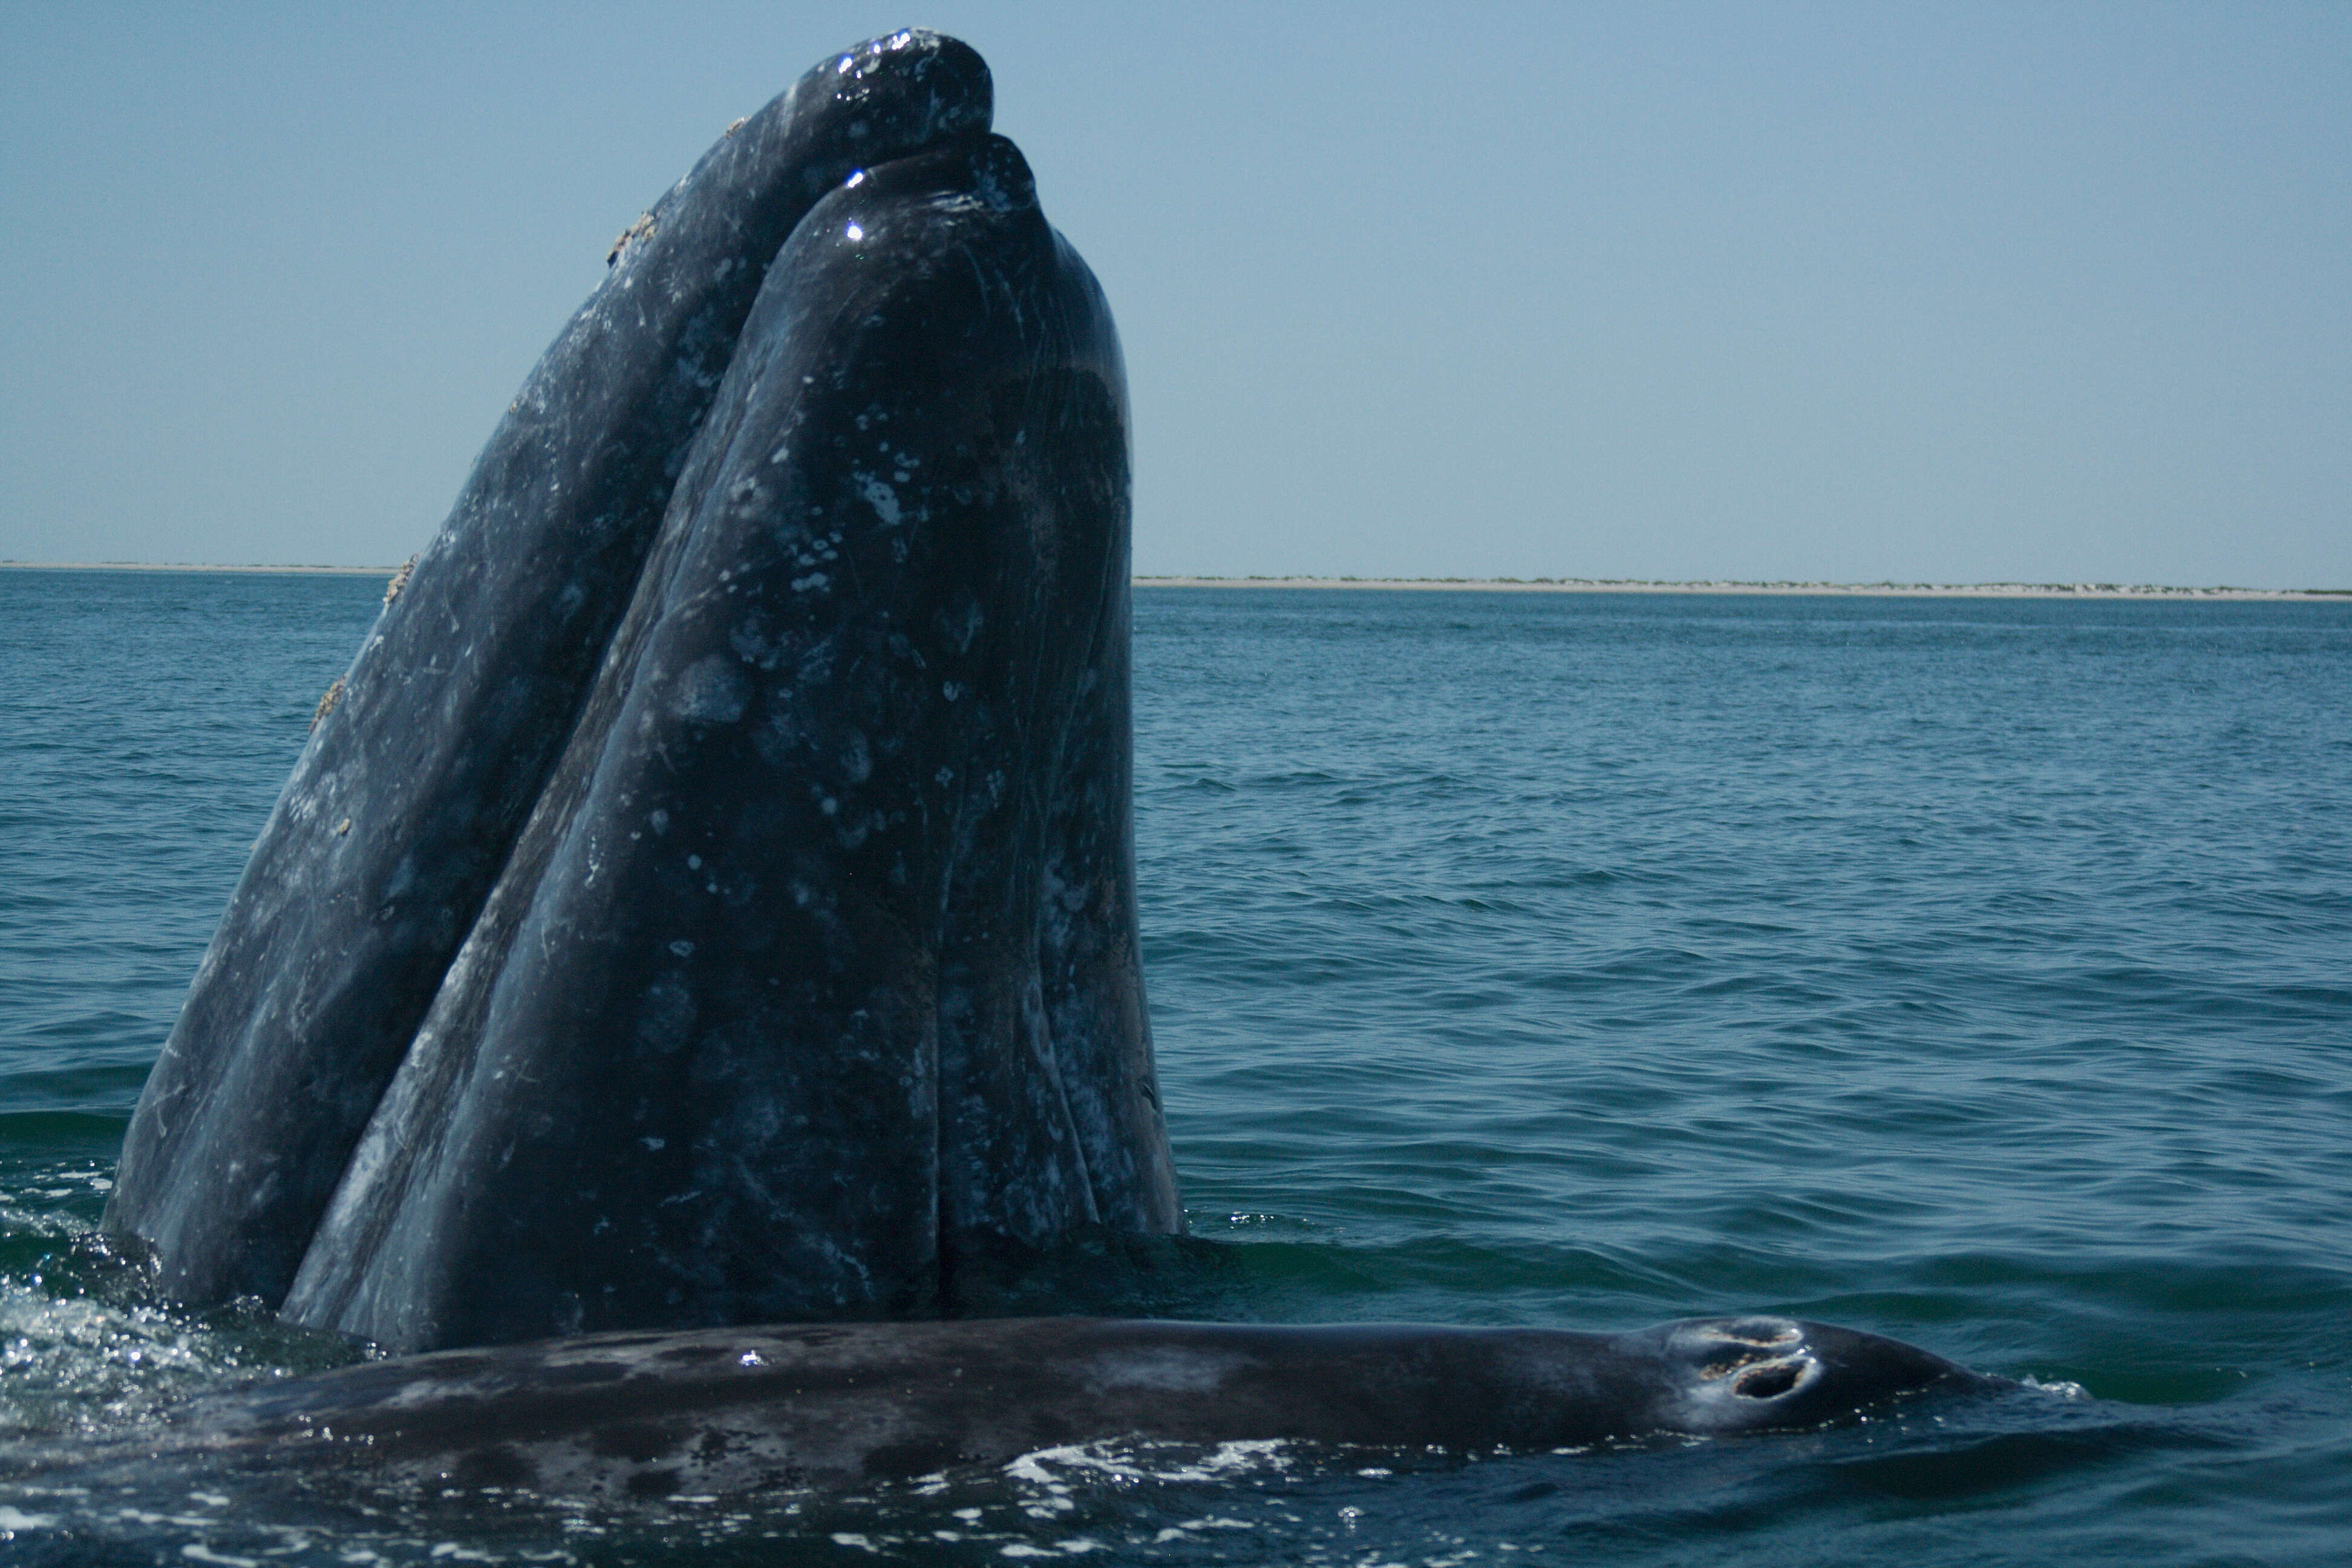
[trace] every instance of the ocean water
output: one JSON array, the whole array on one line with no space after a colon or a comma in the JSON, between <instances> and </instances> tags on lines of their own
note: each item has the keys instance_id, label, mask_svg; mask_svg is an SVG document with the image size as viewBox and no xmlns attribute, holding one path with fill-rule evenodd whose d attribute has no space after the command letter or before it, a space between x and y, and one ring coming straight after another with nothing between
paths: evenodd
<instances>
[{"instance_id":1,"label":"ocean water","mask_svg":"<svg viewBox=\"0 0 2352 1568\"><path fill-rule=\"evenodd\" d=\"M652 1503L621 1513L518 1496L220 1491L199 1471L92 1479L76 1452L145 1431L189 1394L352 1359L354 1347L278 1328L252 1309L172 1310L85 1246L137 1089L316 705L375 614L383 584L366 577L0 572L0 1560L35 1563L1000 1562L1028 1557L1323 1563L2330 1563L2352 1560L2352 605L1141 589L1137 595L1138 824L1146 953L1162 1083L1192 1229L1217 1263L1176 1306L1229 1316L1630 1327L1676 1316L1770 1309L1889 1333L2036 1387L1806 1434L1533 1456L1093 1447L847 1497Z\"/></svg>"}]
</instances>

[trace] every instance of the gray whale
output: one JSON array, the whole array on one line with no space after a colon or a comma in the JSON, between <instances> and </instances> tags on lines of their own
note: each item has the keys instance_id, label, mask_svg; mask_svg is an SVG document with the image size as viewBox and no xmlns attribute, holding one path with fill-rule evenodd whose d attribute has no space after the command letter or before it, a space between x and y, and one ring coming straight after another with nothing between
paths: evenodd
<instances>
[{"instance_id":1,"label":"gray whale","mask_svg":"<svg viewBox=\"0 0 2352 1568\"><path fill-rule=\"evenodd\" d=\"M1352 1447L1537 1451L1667 1435L1713 1436L1816 1427L1871 1405L1930 1390L1958 1393L1998 1386L1930 1353L1878 1336L1781 1317L1690 1320L1617 1336L1528 1329L1370 1325L1298 1326L1071 1319L766 1327L656 1334L608 1334L367 1363L195 1405L178 1421L177 1442L224 1459L341 1470L374 1482L527 1488L554 1496L629 1498L834 1486L1002 1463L1038 1449L1119 1437L1202 1444L1268 1438Z\"/></svg>"},{"instance_id":2,"label":"gray whale","mask_svg":"<svg viewBox=\"0 0 2352 1568\"><path fill-rule=\"evenodd\" d=\"M1811 1426L1895 1394L1978 1380L1911 1346L1789 1318L1705 1319L1615 1337L1543 1331L966 1319L990 1270L1092 1232L1167 1237L1181 1230L1138 963L1131 822L1127 388L1110 312L1081 259L1045 223L1021 153L992 133L986 67L952 39L902 32L829 60L721 142L623 238L609 279L550 350L335 692L269 820L133 1117L104 1227L152 1258L164 1293L192 1301L255 1295L292 1321L419 1354L196 1403L174 1426L189 1447L488 1485L723 1491L908 1473L1104 1437L1528 1447Z\"/></svg>"},{"instance_id":3,"label":"gray whale","mask_svg":"<svg viewBox=\"0 0 2352 1568\"><path fill-rule=\"evenodd\" d=\"M721 141L624 239L607 281L549 351L325 710L263 833L132 1119L104 1227L149 1249L165 1293L191 1302L254 1295L294 1320L409 1351L588 1330L948 1312L988 1260L1089 1230L1170 1234L1181 1220L1154 1076L1135 931L1129 703L1129 470L1125 377L1109 311L1085 265L1044 220L1020 153L991 134L987 68L956 41L910 31L832 58Z\"/></svg>"}]
</instances>

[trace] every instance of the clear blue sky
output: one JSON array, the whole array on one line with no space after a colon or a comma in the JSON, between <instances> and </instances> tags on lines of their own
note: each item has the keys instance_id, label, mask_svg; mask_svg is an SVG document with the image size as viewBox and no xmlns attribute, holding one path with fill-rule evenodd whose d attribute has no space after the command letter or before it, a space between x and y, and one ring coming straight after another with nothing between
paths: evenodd
<instances>
[{"instance_id":1,"label":"clear blue sky","mask_svg":"<svg viewBox=\"0 0 2352 1568\"><path fill-rule=\"evenodd\" d=\"M721 132L832 49L908 22L956 32L991 61L1002 129L1028 153L1046 210L1101 276L1123 330L1136 412L1138 569L1163 573L2077 581L2352 587L2352 5L1613 5L1610 6L793 5L110 5L0 1L0 200L9 266L0 298L0 558L394 563L425 544L530 363L602 276L608 243Z\"/></svg>"}]
</instances>

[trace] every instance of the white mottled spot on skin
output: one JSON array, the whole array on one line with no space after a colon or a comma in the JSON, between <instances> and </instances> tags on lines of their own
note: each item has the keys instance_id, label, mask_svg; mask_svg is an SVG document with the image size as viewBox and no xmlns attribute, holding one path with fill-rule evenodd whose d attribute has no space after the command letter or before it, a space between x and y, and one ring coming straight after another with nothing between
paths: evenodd
<instances>
[{"instance_id":1,"label":"white mottled spot on skin","mask_svg":"<svg viewBox=\"0 0 2352 1568\"><path fill-rule=\"evenodd\" d=\"M668 813L664 809L657 808L650 814L648 820L651 826L657 836L666 834L670 821Z\"/></svg>"},{"instance_id":2,"label":"white mottled spot on skin","mask_svg":"<svg viewBox=\"0 0 2352 1568\"><path fill-rule=\"evenodd\" d=\"M1139 1387L1206 1393L1217 1387L1233 1363L1226 1358L1170 1351L1140 1351L1097 1358L1087 1368L1088 1381L1097 1387Z\"/></svg>"},{"instance_id":3,"label":"white mottled spot on skin","mask_svg":"<svg viewBox=\"0 0 2352 1568\"><path fill-rule=\"evenodd\" d=\"M687 863L689 869L699 869L702 865L702 858L698 855L688 855Z\"/></svg>"},{"instance_id":4,"label":"white mottled spot on skin","mask_svg":"<svg viewBox=\"0 0 2352 1568\"><path fill-rule=\"evenodd\" d=\"M876 476L855 475L861 494L885 526L897 527L902 520L903 512L895 492L887 482Z\"/></svg>"},{"instance_id":5,"label":"white mottled spot on skin","mask_svg":"<svg viewBox=\"0 0 2352 1568\"><path fill-rule=\"evenodd\" d=\"M668 945L668 950L676 956L682 959L691 956L694 950L694 944L691 941L681 939L671 942Z\"/></svg>"}]
</instances>

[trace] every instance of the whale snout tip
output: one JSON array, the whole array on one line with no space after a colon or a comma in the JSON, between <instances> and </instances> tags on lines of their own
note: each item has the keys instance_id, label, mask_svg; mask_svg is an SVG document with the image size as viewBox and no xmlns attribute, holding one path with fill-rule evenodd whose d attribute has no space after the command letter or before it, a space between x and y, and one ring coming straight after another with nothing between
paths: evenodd
<instances>
[{"instance_id":1,"label":"whale snout tip","mask_svg":"<svg viewBox=\"0 0 2352 1568\"><path fill-rule=\"evenodd\" d=\"M904 27L872 37L838 54L829 63L835 75L847 76L862 74L896 57L927 57L940 53L944 47L969 51L969 46L929 28Z\"/></svg>"},{"instance_id":2,"label":"whale snout tip","mask_svg":"<svg viewBox=\"0 0 2352 1568\"><path fill-rule=\"evenodd\" d=\"M1034 176L1027 163L1014 144L1000 135L985 138L971 153L970 183L974 196L994 212L1008 213L1036 208L1038 202Z\"/></svg>"},{"instance_id":3,"label":"whale snout tip","mask_svg":"<svg viewBox=\"0 0 2352 1568\"><path fill-rule=\"evenodd\" d=\"M814 68L811 74L846 88L878 78L899 76L928 84L935 74L959 79L986 93L991 84L989 69L977 49L955 37L929 28L907 27L877 37L844 51Z\"/></svg>"}]
</instances>

